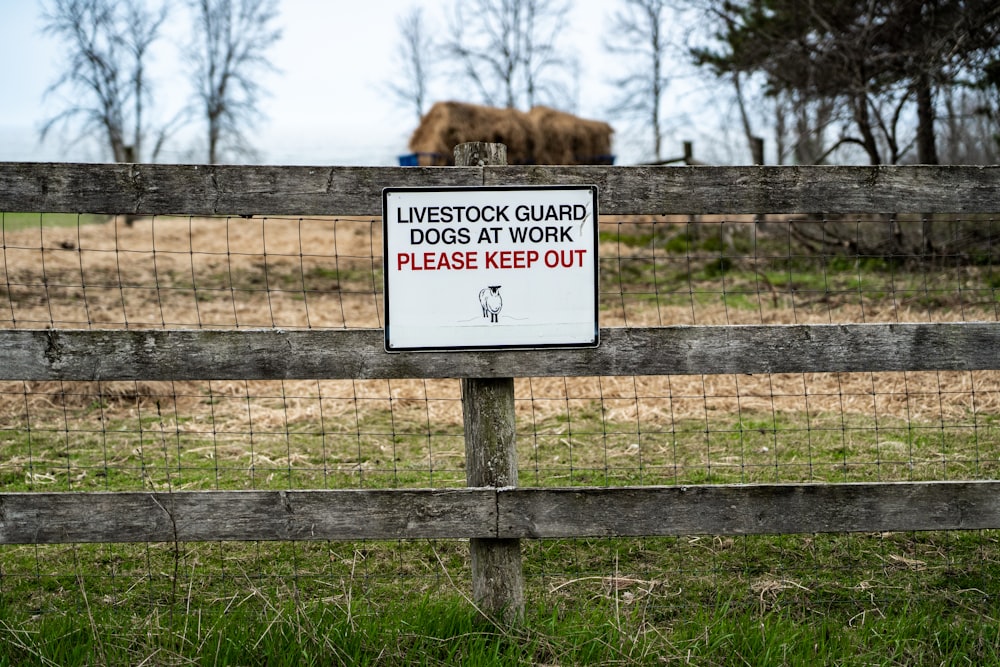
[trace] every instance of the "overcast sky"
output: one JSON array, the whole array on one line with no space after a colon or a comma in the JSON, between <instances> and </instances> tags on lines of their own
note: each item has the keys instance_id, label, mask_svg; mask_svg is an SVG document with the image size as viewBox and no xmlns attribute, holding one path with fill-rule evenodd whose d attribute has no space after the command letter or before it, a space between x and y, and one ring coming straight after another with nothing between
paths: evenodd
<instances>
[{"instance_id":1,"label":"overcast sky","mask_svg":"<svg viewBox=\"0 0 1000 667\"><path fill-rule=\"evenodd\" d=\"M279 71L266 77L265 84L271 93L260 106L267 117L250 136L262 162L280 164L394 164L398 154L407 152L406 142L415 125L411 112L385 93L385 82L391 77L398 33L397 18L413 6L424 6L427 23L443 30L446 24L443 12L452 0L366 0L362 2L281 0L279 22L284 35L268 54ZM42 33L40 0L0 0L0 91L0 161L43 160L94 161L105 159L93 149L83 145L69 149L57 138L38 144L38 131L43 121L64 107L57 96L44 97L46 89L58 78L64 55L55 39ZM608 120L607 110L612 101L608 80L613 77L613 62L605 53L600 32L615 4L607 0L573 0L569 17L570 26L564 46L574 49L581 65L576 111L586 117ZM184 104L189 89L179 56L190 34L188 14L177 5L151 63L156 99L174 109ZM174 141L159 159L166 162L203 161L203 155L192 152L193 139ZM615 150L628 162L629 147L618 131ZM452 85L448 97L461 99Z\"/></svg>"}]
</instances>

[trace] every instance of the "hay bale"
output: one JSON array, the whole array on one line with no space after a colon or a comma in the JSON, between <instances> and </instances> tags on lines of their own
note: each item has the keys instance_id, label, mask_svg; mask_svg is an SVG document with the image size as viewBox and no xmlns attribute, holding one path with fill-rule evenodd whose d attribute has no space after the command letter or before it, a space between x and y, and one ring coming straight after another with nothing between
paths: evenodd
<instances>
[{"instance_id":1,"label":"hay bale","mask_svg":"<svg viewBox=\"0 0 1000 667\"><path fill-rule=\"evenodd\" d=\"M508 164L560 164L565 165L606 163L611 152L611 136L614 130L607 123L584 119L546 107L535 107L528 113L512 109L505 109L448 101L434 104L410 138L409 149L420 156L420 165L443 164L454 164L453 150L456 145L467 142L505 143L508 150Z\"/></svg>"},{"instance_id":2,"label":"hay bale","mask_svg":"<svg viewBox=\"0 0 1000 667\"><path fill-rule=\"evenodd\" d=\"M529 164L535 149L536 139L534 127L526 114L515 109L502 109L450 101L435 103L423 118L420 125L411 136L409 147L415 153L427 153L441 155L447 164L454 164L454 146L468 142L486 142L507 144L508 162L512 164Z\"/></svg>"},{"instance_id":3,"label":"hay bale","mask_svg":"<svg viewBox=\"0 0 1000 667\"><path fill-rule=\"evenodd\" d=\"M571 165L604 163L610 160L612 127L605 122L580 118L574 115L544 106L536 106L531 109L528 114L536 128L540 141L535 156L537 163Z\"/></svg>"}]
</instances>

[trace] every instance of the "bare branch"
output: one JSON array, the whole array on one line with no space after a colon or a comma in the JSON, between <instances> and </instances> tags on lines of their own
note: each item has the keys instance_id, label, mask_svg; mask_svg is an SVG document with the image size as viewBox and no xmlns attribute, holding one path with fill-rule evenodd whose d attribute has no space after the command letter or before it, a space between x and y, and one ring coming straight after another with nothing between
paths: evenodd
<instances>
[{"instance_id":1,"label":"bare branch","mask_svg":"<svg viewBox=\"0 0 1000 667\"><path fill-rule=\"evenodd\" d=\"M625 73L613 81L619 91L618 100L610 110L613 115L620 117L637 117L648 123L652 134L653 154L656 161L661 160L662 146L661 107L669 81L664 73L667 43L665 25L667 6L666 0L624 0L624 8L617 11L613 16L609 34L613 36L606 41L605 47L609 52L623 56L630 60Z\"/></svg>"},{"instance_id":2,"label":"bare branch","mask_svg":"<svg viewBox=\"0 0 1000 667\"><path fill-rule=\"evenodd\" d=\"M565 108L568 91L562 82L572 71L572 58L563 56L557 45L558 37L564 33L569 6L564 0L475 0L456 4L449 28L451 38L443 45L444 51L457 63L456 77L472 86L483 103L494 104L500 101L507 107L530 107L542 102Z\"/></svg>"},{"instance_id":3,"label":"bare branch","mask_svg":"<svg viewBox=\"0 0 1000 667\"><path fill-rule=\"evenodd\" d=\"M277 0L189 0L195 15L195 42L192 48L192 74L196 89L194 109L206 121L207 137L207 158L210 163L217 163L226 150L250 156L253 151L244 133L260 119L259 99L265 92L257 80L261 73L274 69L264 52L281 38L281 31L271 25L278 15Z\"/></svg>"},{"instance_id":4,"label":"bare branch","mask_svg":"<svg viewBox=\"0 0 1000 667\"><path fill-rule=\"evenodd\" d=\"M167 16L167 5L151 10L136 0L53 0L44 10L44 32L60 41L68 58L63 74L46 90L46 97L60 91L73 104L46 120L39 135L43 141L59 126L77 133L71 144L98 136L113 160L120 162L128 159L143 160L142 145L147 134L153 132L145 116L146 105L152 101L152 88L145 72L150 47L159 39L159 31Z\"/></svg>"},{"instance_id":5,"label":"bare branch","mask_svg":"<svg viewBox=\"0 0 1000 667\"><path fill-rule=\"evenodd\" d=\"M422 117L428 101L428 91L434 59L435 43L428 35L421 8L414 7L397 22L400 38L395 55L395 62L398 69L388 83L389 90L399 101L408 106L415 112L418 124Z\"/></svg>"}]
</instances>

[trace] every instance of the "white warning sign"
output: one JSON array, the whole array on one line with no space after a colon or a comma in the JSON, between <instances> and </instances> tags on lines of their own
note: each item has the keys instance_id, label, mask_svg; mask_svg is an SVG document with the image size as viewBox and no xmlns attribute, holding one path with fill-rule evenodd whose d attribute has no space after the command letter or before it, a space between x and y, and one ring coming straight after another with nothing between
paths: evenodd
<instances>
[{"instance_id":1,"label":"white warning sign","mask_svg":"<svg viewBox=\"0 0 1000 667\"><path fill-rule=\"evenodd\" d=\"M383 223L385 302L385 343L387 351L527 348L596 346L598 342L597 186L503 186L452 188L387 188L383 190Z\"/></svg>"}]
</instances>

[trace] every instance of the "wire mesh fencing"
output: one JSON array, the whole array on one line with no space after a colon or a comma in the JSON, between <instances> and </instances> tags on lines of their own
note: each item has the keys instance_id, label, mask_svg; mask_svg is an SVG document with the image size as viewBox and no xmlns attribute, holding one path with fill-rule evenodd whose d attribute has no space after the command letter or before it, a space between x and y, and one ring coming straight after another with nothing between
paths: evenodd
<instances>
[{"instance_id":1,"label":"wire mesh fencing","mask_svg":"<svg viewBox=\"0 0 1000 667\"><path fill-rule=\"evenodd\" d=\"M531 485L900 480L991 478L996 464L997 375L989 371L547 378L517 378L516 401L521 482ZM457 380L93 382L6 383L2 395L8 455L0 464L9 482L49 489L435 487L464 484L461 399ZM927 220L871 215L852 219L663 217L641 219L603 218L600 223L601 325L606 326L997 321L997 274L992 219L936 218L929 235ZM20 229L5 226L1 325L7 328L315 329L379 327L382 290L381 223L373 218L115 218L90 224L51 225L39 214Z\"/></svg>"},{"instance_id":2,"label":"wire mesh fencing","mask_svg":"<svg viewBox=\"0 0 1000 667\"><path fill-rule=\"evenodd\" d=\"M521 486L606 486L995 479L1000 459L1000 375L992 371L895 372L517 378L514 397ZM462 408L459 380L410 380L7 382L0 384L0 488L6 491L156 491L252 489L433 488L465 486ZM602 216L600 220L600 325L615 327L721 324L817 324L997 321L1000 260L996 217L866 213L857 215ZM382 221L369 217L112 217L3 213L0 327L10 329L377 329L382 324ZM983 564L998 560L995 533L969 533L604 539L525 542L525 568L535 598L558 606L608 598L673 618L694 601L761 608L813 609L842 605L861 612L924 594L983 609L993 606L997 588ZM468 579L467 554L459 540L380 543L253 543L21 546L0 549L0 594L41 615L67 601L76 609L137 604L168 612L201 599L206 607L257 610L276 595L310 599L348 611L364 595L390 597L397 591L464 590Z\"/></svg>"}]
</instances>

